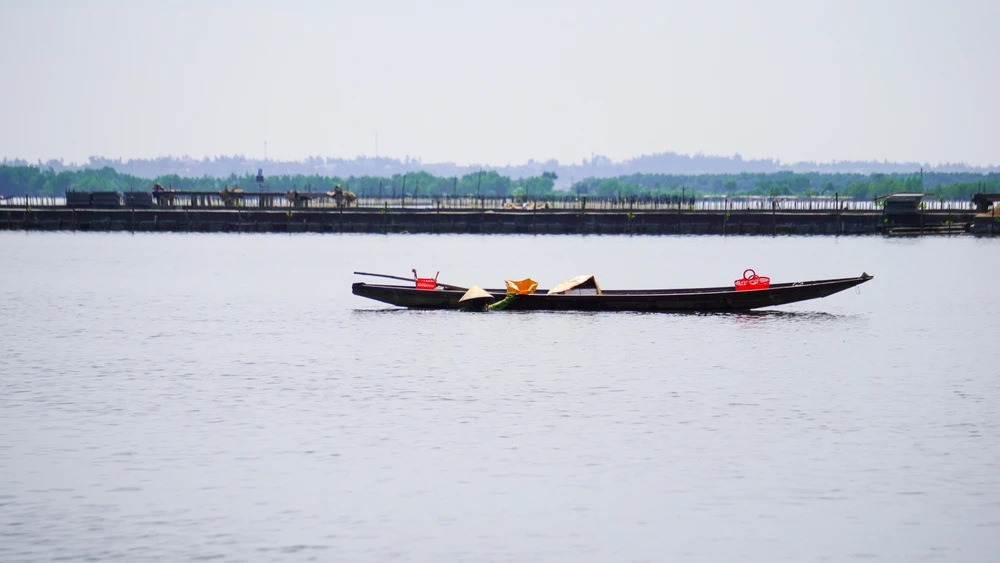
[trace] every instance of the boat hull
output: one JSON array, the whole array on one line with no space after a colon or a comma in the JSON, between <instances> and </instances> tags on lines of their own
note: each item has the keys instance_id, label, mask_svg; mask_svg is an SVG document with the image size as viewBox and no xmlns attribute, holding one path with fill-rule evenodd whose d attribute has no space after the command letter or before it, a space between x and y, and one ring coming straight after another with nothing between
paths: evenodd
<instances>
[{"instance_id":1,"label":"boat hull","mask_svg":"<svg viewBox=\"0 0 1000 563\"><path fill-rule=\"evenodd\" d=\"M512 301L506 309L510 311L605 311L628 312L704 312L743 311L787 304L825 297L845 290L870 280L873 276L863 274L858 277L779 284L773 284L767 289L737 291L732 287L665 290L605 290L599 295L546 295L543 290L531 295L522 295ZM353 294L392 305L415 309L433 309L444 310L460 308L459 300L465 292L458 290L420 290L407 286L370 284L359 282L352 285ZM487 289L497 299L503 298L505 290Z\"/></svg>"}]
</instances>

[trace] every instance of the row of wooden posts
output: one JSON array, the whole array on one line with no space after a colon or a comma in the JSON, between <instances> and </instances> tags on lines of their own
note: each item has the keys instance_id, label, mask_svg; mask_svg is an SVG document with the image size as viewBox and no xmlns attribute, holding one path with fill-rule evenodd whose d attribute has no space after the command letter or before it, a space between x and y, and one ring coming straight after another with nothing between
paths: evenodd
<instances>
[{"instance_id":1,"label":"row of wooden posts","mask_svg":"<svg viewBox=\"0 0 1000 563\"><path fill-rule=\"evenodd\" d=\"M442 196L443 197L394 198L359 197L349 208L453 210L558 210L713 211L800 211L817 210L872 211L880 209L875 201L819 198L698 198L681 202L658 200L583 197L575 199L533 199L526 201L515 198L462 197ZM200 208L212 207L285 208L303 207L323 209L338 209L337 201L325 194L302 192L294 203L281 194L263 196L247 194L227 205L218 194L176 195L171 203L159 202L159 207ZM60 207L66 205L66 197L38 196L15 196L0 199L0 206L15 207ZM975 209L971 201L941 201L934 199L924 199L923 204L925 210L943 210L966 211ZM126 200L121 207L131 207Z\"/></svg>"}]
</instances>

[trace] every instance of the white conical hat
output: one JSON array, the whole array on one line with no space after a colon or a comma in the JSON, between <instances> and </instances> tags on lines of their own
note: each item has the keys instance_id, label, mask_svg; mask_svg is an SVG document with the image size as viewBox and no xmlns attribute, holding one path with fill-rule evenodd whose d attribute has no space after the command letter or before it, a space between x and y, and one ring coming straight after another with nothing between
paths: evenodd
<instances>
[{"instance_id":1,"label":"white conical hat","mask_svg":"<svg viewBox=\"0 0 1000 563\"><path fill-rule=\"evenodd\" d=\"M493 296L478 285L473 285L463 296L458 302L463 302L476 299L485 299L496 300Z\"/></svg>"}]
</instances>

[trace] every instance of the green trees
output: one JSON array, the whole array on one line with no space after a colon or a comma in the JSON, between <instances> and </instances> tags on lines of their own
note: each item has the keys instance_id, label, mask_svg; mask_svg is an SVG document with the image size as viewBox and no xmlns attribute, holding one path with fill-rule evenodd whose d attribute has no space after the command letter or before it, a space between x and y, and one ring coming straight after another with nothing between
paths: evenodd
<instances>
[{"instance_id":1,"label":"green trees","mask_svg":"<svg viewBox=\"0 0 1000 563\"><path fill-rule=\"evenodd\" d=\"M869 200L881 195L904 191L925 193L948 200L967 200L976 192L1000 193L1000 174L947 173L901 174L840 174L779 172L775 173L707 174L696 175L634 174L612 178L587 178L574 182L568 191L555 190L556 172L544 172L539 176L514 179L486 170L460 176L437 176L424 170L386 177L368 176L271 175L265 178L262 188L272 192L329 192L338 184L361 197L406 198L447 196L532 199L587 196L605 198L641 196L693 196L697 194L736 197L749 195L766 196L834 196ZM20 165L0 165L0 195L62 196L67 191L149 191L155 182L178 191L213 191L238 186L247 191L258 190L253 171L221 178L167 175L149 179L121 173L110 167L59 172L34 166Z\"/></svg>"},{"instance_id":2,"label":"green trees","mask_svg":"<svg viewBox=\"0 0 1000 563\"><path fill-rule=\"evenodd\" d=\"M534 198L541 198L552 197L554 195L554 181L558 177L553 173L546 172L541 175L543 176L524 178L514 181L512 195L518 197L529 199Z\"/></svg>"},{"instance_id":3,"label":"green trees","mask_svg":"<svg viewBox=\"0 0 1000 563\"><path fill-rule=\"evenodd\" d=\"M120 174L110 167L77 171L67 171L58 173L29 166L0 166L0 195L62 196L67 191L126 191L147 188L153 184L147 180Z\"/></svg>"},{"instance_id":4,"label":"green trees","mask_svg":"<svg viewBox=\"0 0 1000 563\"><path fill-rule=\"evenodd\" d=\"M0 194L9 195L23 194L26 193L33 195L50 195L43 192L45 181L40 172L37 168L20 166L12 167L4 166L0 168Z\"/></svg>"},{"instance_id":5,"label":"green trees","mask_svg":"<svg viewBox=\"0 0 1000 563\"><path fill-rule=\"evenodd\" d=\"M506 197L511 195L512 189L512 184L510 178L500 176L496 171L484 171L480 172L468 174L461 177L458 182L458 195L466 196L485 197Z\"/></svg>"}]
</instances>

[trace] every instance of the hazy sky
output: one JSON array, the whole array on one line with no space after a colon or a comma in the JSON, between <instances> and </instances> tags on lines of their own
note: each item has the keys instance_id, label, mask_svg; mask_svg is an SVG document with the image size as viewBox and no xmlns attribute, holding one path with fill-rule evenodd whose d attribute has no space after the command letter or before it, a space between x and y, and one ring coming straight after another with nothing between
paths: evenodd
<instances>
[{"instance_id":1,"label":"hazy sky","mask_svg":"<svg viewBox=\"0 0 1000 563\"><path fill-rule=\"evenodd\" d=\"M687 1L445 2L419 1L88 1L0 0L0 157L85 159L92 155L121 158L242 154L270 158L295 159L313 155L347 158L375 153L384 156L499 165L554 158L568 164L599 153L617 160L662 151L779 158L783 161L851 159L1000 164L1000 1Z\"/></svg>"}]
</instances>

